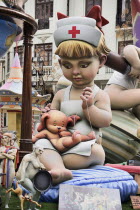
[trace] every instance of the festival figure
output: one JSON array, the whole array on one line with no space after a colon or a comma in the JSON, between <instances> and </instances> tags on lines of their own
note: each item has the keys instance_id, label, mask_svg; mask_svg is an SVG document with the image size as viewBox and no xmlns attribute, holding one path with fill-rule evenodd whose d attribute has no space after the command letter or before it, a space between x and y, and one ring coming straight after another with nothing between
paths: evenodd
<instances>
[{"instance_id":1,"label":"festival figure","mask_svg":"<svg viewBox=\"0 0 140 210\"><path fill-rule=\"evenodd\" d=\"M22 188L18 185L18 181L16 184L16 189L11 188L5 192L7 193L11 192L11 191L15 193L15 195L16 193L20 201L20 204L21 210L24 210L24 202L26 201L31 202L35 204L40 207L41 207L41 205L35 201L32 200L32 197L27 194L26 193L23 197L23 192Z\"/></svg>"},{"instance_id":2,"label":"festival figure","mask_svg":"<svg viewBox=\"0 0 140 210\"><path fill-rule=\"evenodd\" d=\"M110 107L110 102L108 94L95 85L94 79L100 68L105 64L107 55L111 51L106 47L104 36L100 27L108 22L101 15L101 11L99 6L96 6L97 10L96 9L97 14L95 15L94 11L90 12L88 17L67 17L59 12L58 17L57 29L54 33L54 38L57 48L55 54L60 57L59 62L65 77L72 82L72 85L65 89L58 91L54 97L51 106L52 109L56 109L62 111L68 116L75 114L79 116L82 120L76 123L73 127L69 128L70 132L77 130L82 134L86 135L94 130L96 138L86 142L81 142L60 155L60 154L47 139L41 139L36 142L35 145L42 145L45 149L40 158L41 161L52 176L53 185L72 178L72 173L69 169L76 169L87 168L92 165L100 165L104 164L105 154L102 146L96 143L101 134L100 132L100 128L109 126L112 119L112 115ZM97 18L97 23L96 21L93 17Z\"/></svg>"},{"instance_id":3,"label":"festival figure","mask_svg":"<svg viewBox=\"0 0 140 210\"><path fill-rule=\"evenodd\" d=\"M18 148L17 149L14 145L14 142L12 138L15 138L15 135L11 134L13 133L4 133L2 139L1 139L0 156L1 161L0 168L0 173L6 173L6 175L1 177L0 176L1 185L5 188L7 189L12 186L13 179L15 175L15 165L14 160L16 160L16 159ZM11 194L12 193L8 193L6 196L5 203L5 208L9 208L8 205Z\"/></svg>"},{"instance_id":4,"label":"festival figure","mask_svg":"<svg viewBox=\"0 0 140 210\"><path fill-rule=\"evenodd\" d=\"M136 88L140 78L140 48L137 47L133 45L129 45L125 47L123 52L125 59L129 62L132 67L131 66L131 71L128 75L124 75L118 72L114 72L110 79L109 80L105 89L109 95L110 96L111 104L112 109L121 110L127 110L131 108L132 108L132 111L139 120L140 120L140 88Z\"/></svg>"},{"instance_id":5,"label":"festival figure","mask_svg":"<svg viewBox=\"0 0 140 210\"><path fill-rule=\"evenodd\" d=\"M31 154L28 154L24 156L21 162L18 170L16 174L16 178L20 184L30 191L32 193L28 196L32 196L34 201L38 201L40 194L40 192L39 192L34 188L33 183L33 179L35 175L39 170L40 169L45 169L44 165L40 162L39 157L43 152L43 148L40 146L36 147L35 145Z\"/></svg>"},{"instance_id":6,"label":"festival figure","mask_svg":"<svg viewBox=\"0 0 140 210\"><path fill-rule=\"evenodd\" d=\"M23 191L21 187L20 188L17 181L16 185L16 189L11 188L6 191L6 193L8 193L12 191L12 192L16 193L20 201L21 206L21 210L23 210L23 206L24 200L22 199L23 195L22 196Z\"/></svg>"},{"instance_id":7,"label":"festival figure","mask_svg":"<svg viewBox=\"0 0 140 210\"><path fill-rule=\"evenodd\" d=\"M120 74L117 72L114 73L108 82L106 87L105 89L108 93L110 97L112 109L127 110L131 108L134 115L140 120L140 96L139 98L140 92L140 88L138 88L138 85L140 77L140 41L139 37L140 31L139 23L140 11L140 0L131 0L131 5L132 25L132 29L134 38L133 41L134 45L129 45L124 48L123 56L124 56L126 60L130 63L131 67L131 70L129 74L124 76L125 75ZM138 129L138 136L140 136L139 131L140 133L140 129Z\"/></svg>"},{"instance_id":8,"label":"festival figure","mask_svg":"<svg viewBox=\"0 0 140 210\"><path fill-rule=\"evenodd\" d=\"M9 7L11 7L19 10L24 11L23 9L23 5L29 0L0 0L1 1L2 1Z\"/></svg>"}]
</instances>

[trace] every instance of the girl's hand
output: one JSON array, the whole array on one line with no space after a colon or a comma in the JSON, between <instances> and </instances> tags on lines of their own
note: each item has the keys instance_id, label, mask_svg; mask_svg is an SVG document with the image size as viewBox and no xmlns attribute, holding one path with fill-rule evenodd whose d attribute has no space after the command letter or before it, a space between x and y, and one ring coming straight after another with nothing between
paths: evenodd
<instances>
[{"instance_id":1,"label":"girl's hand","mask_svg":"<svg viewBox=\"0 0 140 210\"><path fill-rule=\"evenodd\" d=\"M128 62L131 66L131 70L129 74L127 74L133 78L139 78L140 76L140 48L134 45L128 45L124 47L123 51L123 55L124 57Z\"/></svg>"},{"instance_id":2,"label":"girl's hand","mask_svg":"<svg viewBox=\"0 0 140 210\"><path fill-rule=\"evenodd\" d=\"M137 78L140 79L140 65L137 67L133 67L132 65L131 70L131 71L128 75L133 78Z\"/></svg>"},{"instance_id":3,"label":"girl's hand","mask_svg":"<svg viewBox=\"0 0 140 210\"><path fill-rule=\"evenodd\" d=\"M92 106L93 104L93 100L94 96L92 88L88 87L87 86L84 90L83 88L83 91L80 97L82 99L83 103L82 104L82 108L85 109L88 107Z\"/></svg>"},{"instance_id":4,"label":"girl's hand","mask_svg":"<svg viewBox=\"0 0 140 210\"><path fill-rule=\"evenodd\" d=\"M46 104L48 105L41 110L42 112L42 114L47 112L50 111L51 103L48 103L50 104Z\"/></svg>"}]
</instances>

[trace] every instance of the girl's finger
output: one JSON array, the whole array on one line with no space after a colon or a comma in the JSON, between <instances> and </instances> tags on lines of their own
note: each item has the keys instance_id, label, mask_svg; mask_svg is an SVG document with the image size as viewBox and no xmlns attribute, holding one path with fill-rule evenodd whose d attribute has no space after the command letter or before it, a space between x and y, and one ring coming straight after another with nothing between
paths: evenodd
<instances>
[{"instance_id":1,"label":"girl's finger","mask_svg":"<svg viewBox=\"0 0 140 210\"><path fill-rule=\"evenodd\" d=\"M88 87L87 87L82 90L84 91L88 91L92 92L92 88Z\"/></svg>"},{"instance_id":2,"label":"girl's finger","mask_svg":"<svg viewBox=\"0 0 140 210\"><path fill-rule=\"evenodd\" d=\"M91 93L86 91L85 93L84 91L84 95L91 95Z\"/></svg>"},{"instance_id":3,"label":"girl's finger","mask_svg":"<svg viewBox=\"0 0 140 210\"><path fill-rule=\"evenodd\" d=\"M83 101L87 101L87 98L85 96L81 95L80 97Z\"/></svg>"}]
</instances>

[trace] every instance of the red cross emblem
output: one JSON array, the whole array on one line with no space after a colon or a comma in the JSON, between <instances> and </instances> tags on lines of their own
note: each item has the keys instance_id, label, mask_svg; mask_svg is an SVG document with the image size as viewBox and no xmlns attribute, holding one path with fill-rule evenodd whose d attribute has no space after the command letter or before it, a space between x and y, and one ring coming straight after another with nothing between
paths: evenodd
<instances>
[{"instance_id":1,"label":"red cross emblem","mask_svg":"<svg viewBox=\"0 0 140 210\"><path fill-rule=\"evenodd\" d=\"M68 30L68 34L72 34L72 38L76 38L76 35L79 34L80 34L80 30L76 30L76 26L72 26L72 30Z\"/></svg>"}]
</instances>

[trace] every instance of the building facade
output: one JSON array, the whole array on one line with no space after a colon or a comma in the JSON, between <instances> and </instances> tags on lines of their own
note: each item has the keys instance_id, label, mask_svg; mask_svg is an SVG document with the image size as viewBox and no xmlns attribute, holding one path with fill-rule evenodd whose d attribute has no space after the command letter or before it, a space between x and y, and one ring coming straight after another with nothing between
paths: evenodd
<instances>
[{"instance_id":1,"label":"building facade","mask_svg":"<svg viewBox=\"0 0 140 210\"><path fill-rule=\"evenodd\" d=\"M102 10L102 16L106 18L109 22L103 29L108 47L113 51L121 54L124 46L133 43L132 36L132 23L130 3L131 0L67 0L28 0L24 7L25 12L35 18L38 24L38 29L33 39L32 56L32 85L40 94L55 93L56 84L62 73L60 67L58 63L58 58L55 54L56 47L53 38L53 33L56 28L57 12L60 12L68 16L85 16L91 8L92 6L97 4L101 6ZM8 77L11 64L14 57L15 52L18 51L19 56L22 67L23 67L24 53L23 42L22 40L17 43L17 47L15 42L8 52L4 57L0 59L0 80L1 86ZM102 89L105 87L106 83L112 74L113 70L105 66L100 69L100 70L95 79L96 84Z\"/></svg>"}]
</instances>

